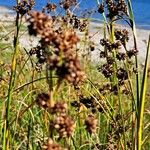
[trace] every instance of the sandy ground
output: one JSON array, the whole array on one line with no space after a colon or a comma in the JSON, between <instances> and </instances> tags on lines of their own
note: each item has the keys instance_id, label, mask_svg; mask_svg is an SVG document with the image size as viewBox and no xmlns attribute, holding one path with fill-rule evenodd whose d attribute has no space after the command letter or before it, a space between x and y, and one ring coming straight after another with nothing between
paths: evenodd
<instances>
[{"instance_id":1,"label":"sandy ground","mask_svg":"<svg viewBox=\"0 0 150 150\"><path fill-rule=\"evenodd\" d=\"M100 39L104 38L103 37L103 28L102 30L103 25L101 23L97 23L91 22L90 24L89 33L92 38L91 39L97 46L95 51L93 51L91 57L92 55L92 60L95 61L99 60L99 50L97 49L102 49L102 48L99 43ZM146 49L148 38L150 34L150 30L138 29L137 30L137 44L139 52L139 54L138 56L141 63L144 61L146 53ZM0 6L0 26L2 26L4 22L6 23L10 23L10 21L13 25L15 19L14 12L11 10L5 7ZM31 46L35 46L37 43L37 39L29 37L30 36L24 35L20 38L20 42L23 47ZM125 28L129 31L130 39L127 46L129 48L127 49L132 49L134 44L133 42L133 38L132 33L129 27L128 26L118 25L117 24L116 28Z\"/></svg>"},{"instance_id":2,"label":"sandy ground","mask_svg":"<svg viewBox=\"0 0 150 150\"><path fill-rule=\"evenodd\" d=\"M0 7L0 22L5 21L9 21L14 19L14 11L5 7L1 6Z\"/></svg>"},{"instance_id":3,"label":"sandy ground","mask_svg":"<svg viewBox=\"0 0 150 150\"><path fill-rule=\"evenodd\" d=\"M3 14L8 13L6 14L10 13L13 13L13 10L6 8L8 7L0 6L0 14Z\"/></svg>"}]
</instances>

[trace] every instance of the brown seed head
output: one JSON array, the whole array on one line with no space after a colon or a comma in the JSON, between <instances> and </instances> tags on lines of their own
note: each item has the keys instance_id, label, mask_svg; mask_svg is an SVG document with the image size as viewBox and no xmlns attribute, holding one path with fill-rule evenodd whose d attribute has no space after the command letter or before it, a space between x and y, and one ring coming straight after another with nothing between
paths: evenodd
<instances>
[{"instance_id":1,"label":"brown seed head","mask_svg":"<svg viewBox=\"0 0 150 150\"><path fill-rule=\"evenodd\" d=\"M73 133L75 128L75 124L73 120L69 117L66 115L58 115L60 116L56 116L58 117L54 120L53 125L57 132L59 133L59 137L61 138L65 137L69 137L72 136Z\"/></svg>"},{"instance_id":2,"label":"brown seed head","mask_svg":"<svg viewBox=\"0 0 150 150\"><path fill-rule=\"evenodd\" d=\"M98 120L94 118L94 116L93 115L89 115L85 121L86 129L90 134L95 133L96 133L97 125Z\"/></svg>"},{"instance_id":3,"label":"brown seed head","mask_svg":"<svg viewBox=\"0 0 150 150\"><path fill-rule=\"evenodd\" d=\"M52 108L51 107L51 112L57 114L62 114L62 115L66 113L67 109L67 104L64 102L57 102L57 104L56 102Z\"/></svg>"},{"instance_id":4,"label":"brown seed head","mask_svg":"<svg viewBox=\"0 0 150 150\"><path fill-rule=\"evenodd\" d=\"M49 13L56 10L57 7L56 4L48 2L46 5L46 7L44 8L47 12L48 13Z\"/></svg>"},{"instance_id":5,"label":"brown seed head","mask_svg":"<svg viewBox=\"0 0 150 150\"><path fill-rule=\"evenodd\" d=\"M30 12L30 16L27 20L29 23L28 28L30 36L31 35L42 35L40 36L44 37L53 33L51 29L52 27L52 25L53 23L51 18L47 16L43 13L38 12L34 11L31 14Z\"/></svg>"},{"instance_id":6,"label":"brown seed head","mask_svg":"<svg viewBox=\"0 0 150 150\"><path fill-rule=\"evenodd\" d=\"M36 101L37 105L42 107L46 109L47 108L49 107L48 101L50 97L49 96L47 93L42 93L38 94L38 95L36 99Z\"/></svg>"},{"instance_id":7,"label":"brown seed head","mask_svg":"<svg viewBox=\"0 0 150 150\"><path fill-rule=\"evenodd\" d=\"M43 147L43 150L63 150L63 148L58 144L54 143L54 141L53 140L49 138L47 144L46 143Z\"/></svg>"},{"instance_id":8,"label":"brown seed head","mask_svg":"<svg viewBox=\"0 0 150 150\"><path fill-rule=\"evenodd\" d=\"M33 0L20 0L22 1L17 4L19 5L14 6L13 9L18 13L22 15L24 15L30 11L35 4L35 1Z\"/></svg>"},{"instance_id":9,"label":"brown seed head","mask_svg":"<svg viewBox=\"0 0 150 150\"><path fill-rule=\"evenodd\" d=\"M78 3L77 2L76 0L61 0L60 5L66 10L73 6L74 6Z\"/></svg>"},{"instance_id":10,"label":"brown seed head","mask_svg":"<svg viewBox=\"0 0 150 150\"><path fill-rule=\"evenodd\" d=\"M100 4L98 7L98 11L101 15L104 11L104 4Z\"/></svg>"}]
</instances>

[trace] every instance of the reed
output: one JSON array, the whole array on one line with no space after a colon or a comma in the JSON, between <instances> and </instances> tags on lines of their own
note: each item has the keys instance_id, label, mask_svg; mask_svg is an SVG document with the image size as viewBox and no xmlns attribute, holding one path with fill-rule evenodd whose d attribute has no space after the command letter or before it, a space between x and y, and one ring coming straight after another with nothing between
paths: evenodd
<instances>
[{"instance_id":1,"label":"reed","mask_svg":"<svg viewBox=\"0 0 150 150\"><path fill-rule=\"evenodd\" d=\"M80 2L73 0L62 0L57 4L49 2L39 11L32 10L36 4L34 0L22 0L17 2L14 11L16 11L16 18L11 26L5 26L5 22L3 22L3 29L7 33L0 35L0 72L0 82L1 86L0 97L0 113L1 117L0 124L1 137L0 144L0 149L4 150L13 149L26 149L61 150L65 149L70 150L95 150L99 149L106 150L140 150L149 148L150 143L149 136L147 132L149 128L149 108L150 104L147 100L149 99L149 81L149 63L150 37L148 41L146 58L142 70L138 56L138 41L136 33L136 27L131 0L96 0L97 7L90 10L84 14L80 14L77 9L80 5ZM95 27L91 25L93 19L92 16L95 11L104 19ZM96 51L99 56L97 61L92 63L92 55ZM118 25L118 21L127 23L128 28ZM132 49L128 48L131 35L133 39ZM25 47L21 43L24 37L28 42ZM98 36L99 43L95 43Z\"/></svg>"}]
</instances>

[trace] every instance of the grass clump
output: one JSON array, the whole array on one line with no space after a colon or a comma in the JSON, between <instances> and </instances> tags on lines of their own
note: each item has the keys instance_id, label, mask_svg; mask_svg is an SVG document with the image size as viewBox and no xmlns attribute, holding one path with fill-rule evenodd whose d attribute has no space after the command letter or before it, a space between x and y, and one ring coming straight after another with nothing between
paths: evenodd
<instances>
[{"instance_id":1,"label":"grass clump","mask_svg":"<svg viewBox=\"0 0 150 150\"><path fill-rule=\"evenodd\" d=\"M59 4L49 3L44 7L42 11L33 11L32 9L35 4L34 0L22 0L13 7L16 12L16 17L14 29L5 34L11 39L4 39L5 35L1 35L0 46L1 51L0 60L0 77L1 87L0 98L2 99L0 103L0 112L1 116L0 127L1 133L0 148L4 150L7 149L44 149L51 150L55 149L60 150L64 149L77 150L91 149L114 150L135 150L148 149L150 144L148 131L149 127L149 89L147 85L149 79L148 75L149 69L148 62L150 41L148 41L147 52L143 73L140 70L138 58L138 53L136 31L132 9L130 1L118 0L104 0L100 5L99 0L96 11L104 17L104 22L103 27L93 29L96 30L101 30L99 43L95 44L94 38L99 31L90 36L90 18L76 14L76 7L80 4L75 0L62 0ZM118 20L127 22L132 31L133 39L133 48L128 50L129 32L127 29L115 28ZM37 44L32 45L32 40L23 47L20 42L24 34L27 39L31 37L35 39ZM94 64L91 60L91 53L99 49L99 59ZM92 15L92 11L87 15Z\"/></svg>"}]
</instances>

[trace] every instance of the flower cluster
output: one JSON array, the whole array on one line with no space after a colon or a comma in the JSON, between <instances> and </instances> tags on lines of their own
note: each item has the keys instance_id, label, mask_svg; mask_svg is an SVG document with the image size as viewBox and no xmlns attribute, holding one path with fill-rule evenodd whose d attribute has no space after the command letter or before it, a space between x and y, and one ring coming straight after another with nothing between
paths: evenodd
<instances>
[{"instance_id":1,"label":"flower cluster","mask_svg":"<svg viewBox=\"0 0 150 150\"><path fill-rule=\"evenodd\" d=\"M43 146L43 150L63 150L63 149L59 144L55 143L54 142L53 140L49 138L47 143Z\"/></svg>"},{"instance_id":2,"label":"flower cluster","mask_svg":"<svg viewBox=\"0 0 150 150\"><path fill-rule=\"evenodd\" d=\"M37 12L31 12L29 19L28 17L29 26L28 24L29 34L33 36L40 35L41 39L40 41L41 45L41 47L36 53L37 55L37 53L41 54L41 49L43 52L42 63L45 62L47 63L48 69L54 70L56 74L62 81L62 79L66 79L69 83L78 84L79 82L84 80L85 76L83 72L81 67L80 62L76 54L75 49L79 40L75 32L71 29L62 30L60 26L59 30L54 28L54 23L52 18L47 16L46 14ZM50 45L53 47L53 51L48 54L44 51L47 46L49 46ZM45 55L43 54L46 53Z\"/></svg>"},{"instance_id":3,"label":"flower cluster","mask_svg":"<svg viewBox=\"0 0 150 150\"><path fill-rule=\"evenodd\" d=\"M64 115L66 113L67 109L67 104L64 102L60 101L60 102L55 103L53 107L51 107L50 112L54 114L59 114Z\"/></svg>"},{"instance_id":4,"label":"flower cluster","mask_svg":"<svg viewBox=\"0 0 150 150\"><path fill-rule=\"evenodd\" d=\"M59 135L59 138L64 138L72 136L73 133L75 128L75 123L72 118L67 115L67 109L68 107L66 103L61 101L59 101L55 103L52 105L49 104L49 100L50 98L49 94L43 93L40 94L39 93L36 99L36 102L38 106L42 107L48 111L50 113L54 115L54 119L50 121L50 127L52 130L55 129ZM52 146L52 141L50 141L47 146Z\"/></svg>"},{"instance_id":5,"label":"flower cluster","mask_svg":"<svg viewBox=\"0 0 150 150\"><path fill-rule=\"evenodd\" d=\"M68 108L66 103L64 102L56 102L53 107L50 108L50 113L52 113L55 117L51 122L51 127L57 131L59 135L59 138L64 138L72 136L73 133L75 128L75 123L72 118L67 115L67 108Z\"/></svg>"},{"instance_id":6,"label":"flower cluster","mask_svg":"<svg viewBox=\"0 0 150 150\"><path fill-rule=\"evenodd\" d=\"M101 15L104 11L104 4L99 4L98 7L98 11Z\"/></svg>"},{"instance_id":7,"label":"flower cluster","mask_svg":"<svg viewBox=\"0 0 150 150\"><path fill-rule=\"evenodd\" d=\"M80 110L81 107L84 106L88 109L91 110L91 111L94 115L95 112L98 112L103 113L103 112L108 110L106 105L105 102L100 100L99 103L96 103L94 99L92 98L94 97L88 97L80 96L80 100L78 101L76 100L71 102L71 106L77 108L77 110Z\"/></svg>"},{"instance_id":8,"label":"flower cluster","mask_svg":"<svg viewBox=\"0 0 150 150\"><path fill-rule=\"evenodd\" d=\"M106 38L100 40L100 43L104 48L105 49L100 52L100 58L104 58L106 61L105 63L100 66L99 66L98 70L106 77L104 78L112 78L114 75L116 79L116 83L112 85L113 84L107 84L105 85L99 89L101 93L105 94L109 92L111 92L115 94L116 96L118 93L118 85L123 94L129 94L129 92L125 85L125 81L128 80L128 72L123 67L119 67L117 63L118 61L122 61L123 62L126 58L129 62L129 59L137 54L137 50L133 49L134 50L128 50L126 49L126 45L129 40L129 34L127 30L125 29L121 30L119 29L115 29L114 32L114 38L113 42ZM125 52L123 52L121 48L125 48Z\"/></svg>"},{"instance_id":9,"label":"flower cluster","mask_svg":"<svg viewBox=\"0 0 150 150\"><path fill-rule=\"evenodd\" d=\"M80 29L78 30L82 32L85 31L87 29L88 23L87 19L81 19L83 20L79 19L76 15L71 15L69 19L69 23L71 24L74 29Z\"/></svg>"},{"instance_id":10,"label":"flower cluster","mask_svg":"<svg viewBox=\"0 0 150 150\"><path fill-rule=\"evenodd\" d=\"M52 41L56 48L60 49L59 50L64 52L69 51L74 48L79 40L79 39L74 31L70 29L71 30L66 30L59 33L56 32L56 37L53 37Z\"/></svg>"},{"instance_id":11,"label":"flower cluster","mask_svg":"<svg viewBox=\"0 0 150 150\"><path fill-rule=\"evenodd\" d=\"M117 147L117 142L122 138L122 134L126 132L130 129L130 127L127 120L128 120L130 113L129 111L127 114L122 114L122 115L118 113L118 115L117 113L115 117L114 115L114 120L112 121L110 121L110 125L111 129L109 134L107 136L107 140L108 142L106 146L105 145L105 149L110 150L115 150L119 149ZM130 148L130 141L127 141L127 146L129 150ZM121 124L122 118L124 121L124 126Z\"/></svg>"},{"instance_id":12,"label":"flower cluster","mask_svg":"<svg viewBox=\"0 0 150 150\"><path fill-rule=\"evenodd\" d=\"M100 70L102 74L107 78L111 77L113 74L113 64L110 64L106 63L102 65L99 69L99 72Z\"/></svg>"},{"instance_id":13,"label":"flower cluster","mask_svg":"<svg viewBox=\"0 0 150 150\"><path fill-rule=\"evenodd\" d=\"M108 12L107 17L110 19L114 19L112 18L120 16L124 15L128 15L127 8L127 6L124 0L106 0L106 6L108 10Z\"/></svg>"},{"instance_id":14,"label":"flower cluster","mask_svg":"<svg viewBox=\"0 0 150 150\"><path fill-rule=\"evenodd\" d=\"M60 6L61 6L66 10L73 6L75 6L77 4L77 0L61 0L60 2Z\"/></svg>"},{"instance_id":15,"label":"flower cluster","mask_svg":"<svg viewBox=\"0 0 150 150\"><path fill-rule=\"evenodd\" d=\"M128 79L128 75L126 70L120 67L120 68L117 69L117 75L116 75L119 81L123 81Z\"/></svg>"},{"instance_id":16,"label":"flower cluster","mask_svg":"<svg viewBox=\"0 0 150 150\"><path fill-rule=\"evenodd\" d=\"M49 69L52 69L56 71L56 76L57 74L60 78L60 80L65 79L70 83L73 83L75 85L84 80L85 76L84 73L81 68L79 59L74 55L73 56L70 52L69 54L63 57L62 55L62 58L57 55L54 56L54 55L50 57L48 62L49 66Z\"/></svg>"},{"instance_id":17,"label":"flower cluster","mask_svg":"<svg viewBox=\"0 0 150 150\"><path fill-rule=\"evenodd\" d=\"M58 6L54 3L51 3L49 1L43 9L42 12L44 13L45 12L49 13L55 11L57 7Z\"/></svg>"},{"instance_id":18,"label":"flower cluster","mask_svg":"<svg viewBox=\"0 0 150 150\"><path fill-rule=\"evenodd\" d=\"M37 95L36 100L37 105L44 108L44 109L48 109L49 107L49 102L48 104L49 98L50 100L49 94L45 93L41 93Z\"/></svg>"},{"instance_id":19,"label":"flower cluster","mask_svg":"<svg viewBox=\"0 0 150 150\"><path fill-rule=\"evenodd\" d=\"M123 60L127 59L126 58L126 54L123 52L117 52L116 55L116 59L120 61Z\"/></svg>"},{"instance_id":20,"label":"flower cluster","mask_svg":"<svg viewBox=\"0 0 150 150\"><path fill-rule=\"evenodd\" d=\"M129 58L133 58L132 57L137 55L138 54L138 50L134 48L132 49L127 51L127 55Z\"/></svg>"},{"instance_id":21,"label":"flower cluster","mask_svg":"<svg viewBox=\"0 0 150 150\"><path fill-rule=\"evenodd\" d=\"M107 39L102 39L101 38L100 43L103 47L104 45L106 49L111 52L113 49L118 50L116 49L120 49L121 44L119 40L115 42L111 43L113 42L111 42Z\"/></svg>"},{"instance_id":22,"label":"flower cluster","mask_svg":"<svg viewBox=\"0 0 150 150\"><path fill-rule=\"evenodd\" d=\"M21 2L20 2L15 6L13 8L16 12L22 15L22 16L29 12L35 4L35 1L33 0L21 0Z\"/></svg>"},{"instance_id":23,"label":"flower cluster","mask_svg":"<svg viewBox=\"0 0 150 150\"><path fill-rule=\"evenodd\" d=\"M115 29L115 32L114 32L116 40L118 40L123 44L121 45L125 45L127 41L128 43L129 39L129 33L126 29L120 30L122 29Z\"/></svg>"},{"instance_id":24,"label":"flower cluster","mask_svg":"<svg viewBox=\"0 0 150 150\"><path fill-rule=\"evenodd\" d=\"M91 134L94 133L96 133L98 120L93 117L95 116L91 115L88 115L88 116L85 121L86 130Z\"/></svg>"},{"instance_id":25,"label":"flower cluster","mask_svg":"<svg viewBox=\"0 0 150 150\"><path fill-rule=\"evenodd\" d=\"M26 20L29 22L28 29L30 35L34 35L34 36L39 35L43 38L42 39L48 40L47 39L46 37L52 35L53 33L52 27L52 23L53 23L51 18L47 16L43 13L38 12L34 11L31 14L30 12L30 17Z\"/></svg>"},{"instance_id":26,"label":"flower cluster","mask_svg":"<svg viewBox=\"0 0 150 150\"><path fill-rule=\"evenodd\" d=\"M72 136L73 133L75 128L75 124L73 120L69 116L60 114L60 116L59 114L53 122L52 121L52 126L55 128L59 135L59 138L64 138Z\"/></svg>"}]
</instances>

